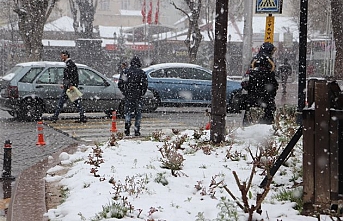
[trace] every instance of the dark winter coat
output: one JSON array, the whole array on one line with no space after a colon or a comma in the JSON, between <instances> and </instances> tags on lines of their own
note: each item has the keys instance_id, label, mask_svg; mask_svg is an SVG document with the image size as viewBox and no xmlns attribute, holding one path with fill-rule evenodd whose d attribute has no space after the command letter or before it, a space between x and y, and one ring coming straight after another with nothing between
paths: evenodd
<instances>
[{"instance_id":1,"label":"dark winter coat","mask_svg":"<svg viewBox=\"0 0 343 221\"><path fill-rule=\"evenodd\" d=\"M270 100L270 98L275 98L278 87L278 83L275 77L275 65L272 58L272 54L275 47L270 43L264 43L261 47L259 52L253 59L251 63L251 68L249 71L249 79L247 87L250 103L251 106L255 106L257 101L262 99L263 100Z\"/></svg>"},{"instance_id":2,"label":"dark winter coat","mask_svg":"<svg viewBox=\"0 0 343 221\"><path fill-rule=\"evenodd\" d=\"M134 57L131 61L130 66L129 68L124 70L119 79L118 86L123 95L128 99L140 99L146 92L147 91L148 83L147 77L145 73L141 68L141 64L140 60L136 57Z\"/></svg>"},{"instance_id":3,"label":"dark winter coat","mask_svg":"<svg viewBox=\"0 0 343 221\"><path fill-rule=\"evenodd\" d=\"M270 43L266 42L262 44L258 53L253 59L251 63L251 66L253 70L271 71L274 72L275 70L275 65L273 60L272 55L275 49L274 45Z\"/></svg>"},{"instance_id":4,"label":"dark winter coat","mask_svg":"<svg viewBox=\"0 0 343 221\"><path fill-rule=\"evenodd\" d=\"M286 62L280 66L278 70L278 73L280 77L287 77L291 75L292 73L292 68L290 64Z\"/></svg>"},{"instance_id":5,"label":"dark winter coat","mask_svg":"<svg viewBox=\"0 0 343 221\"><path fill-rule=\"evenodd\" d=\"M63 73L63 87L65 90L69 89L70 86L73 86L78 87L79 82L79 78L78 71L76 64L69 58L64 62L66 62L66 66Z\"/></svg>"}]
</instances>

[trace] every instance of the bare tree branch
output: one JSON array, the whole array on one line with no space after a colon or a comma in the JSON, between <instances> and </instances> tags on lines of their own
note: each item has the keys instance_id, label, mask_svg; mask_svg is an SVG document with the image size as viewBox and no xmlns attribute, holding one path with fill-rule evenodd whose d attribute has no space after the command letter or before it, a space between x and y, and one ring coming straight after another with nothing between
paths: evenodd
<instances>
[{"instance_id":1,"label":"bare tree branch","mask_svg":"<svg viewBox=\"0 0 343 221\"><path fill-rule=\"evenodd\" d=\"M188 18L189 20L190 18L189 13L188 13L179 7L177 6L176 5L174 2L171 2L171 3L175 8L176 9L180 11L185 14Z\"/></svg>"}]
</instances>

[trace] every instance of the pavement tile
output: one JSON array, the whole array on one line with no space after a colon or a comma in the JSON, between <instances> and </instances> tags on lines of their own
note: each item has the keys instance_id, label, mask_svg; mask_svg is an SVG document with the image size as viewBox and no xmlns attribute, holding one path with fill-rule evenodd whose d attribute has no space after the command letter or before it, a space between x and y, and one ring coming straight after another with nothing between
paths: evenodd
<instances>
[{"instance_id":1,"label":"pavement tile","mask_svg":"<svg viewBox=\"0 0 343 221\"><path fill-rule=\"evenodd\" d=\"M47 158L23 171L20 174L16 179L16 183L13 191L12 192L12 197L11 202L8 209L7 217L7 221L48 221L47 217L43 217L43 215L46 211L45 194L45 178L47 170L55 166L59 163L59 154L64 151L64 152L73 153L76 149L78 145L74 143L66 148L52 155L53 159L50 163Z\"/></svg>"}]
</instances>

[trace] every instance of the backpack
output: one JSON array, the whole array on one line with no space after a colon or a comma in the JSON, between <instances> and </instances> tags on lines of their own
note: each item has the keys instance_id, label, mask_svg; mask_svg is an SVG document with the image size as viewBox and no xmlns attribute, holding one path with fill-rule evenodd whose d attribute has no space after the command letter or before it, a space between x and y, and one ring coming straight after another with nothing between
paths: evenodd
<instances>
[{"instance_id":1,"label":"backpack","mask_svg":"<svg viewBox=\"0 0 343 221\"><path fill-rule=\"evenodd\" d=\"M254 58L252 62L252 65L254 65L253 69L256 70L266 71L270 71L272 69L272 65L270 64L269 59L272 60L269 56L261 53L262 54L258 53Z\"/></svg>"}]
</instances>

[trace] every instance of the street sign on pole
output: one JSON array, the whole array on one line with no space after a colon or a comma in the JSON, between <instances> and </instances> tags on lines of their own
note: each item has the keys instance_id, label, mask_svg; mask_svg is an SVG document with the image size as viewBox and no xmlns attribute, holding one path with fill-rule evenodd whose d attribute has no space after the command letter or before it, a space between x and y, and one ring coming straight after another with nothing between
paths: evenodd
<instances>
[{"instance_id":1,"label":"street sign on pole","mask_svg":"<svg viewBox=\"0 0 343 221\"><path fill-rule=\"evenodd\" d=\"M259 13L276 14L282 14L282 6L283 0L256 0L256 8L255 13Z\"/></svg>"},{"instance_id":2,"label":"street sign on pole","mask_svg":"<svg viewBox=\"0 0 343 221\"><path fill-rule=\"evenodd\" d=\"M264 42L266 42L273 43L274 41L274 15L273 17L270 13L270 15L266 17L265 35Z\"/></svg>"}]
</instances>

